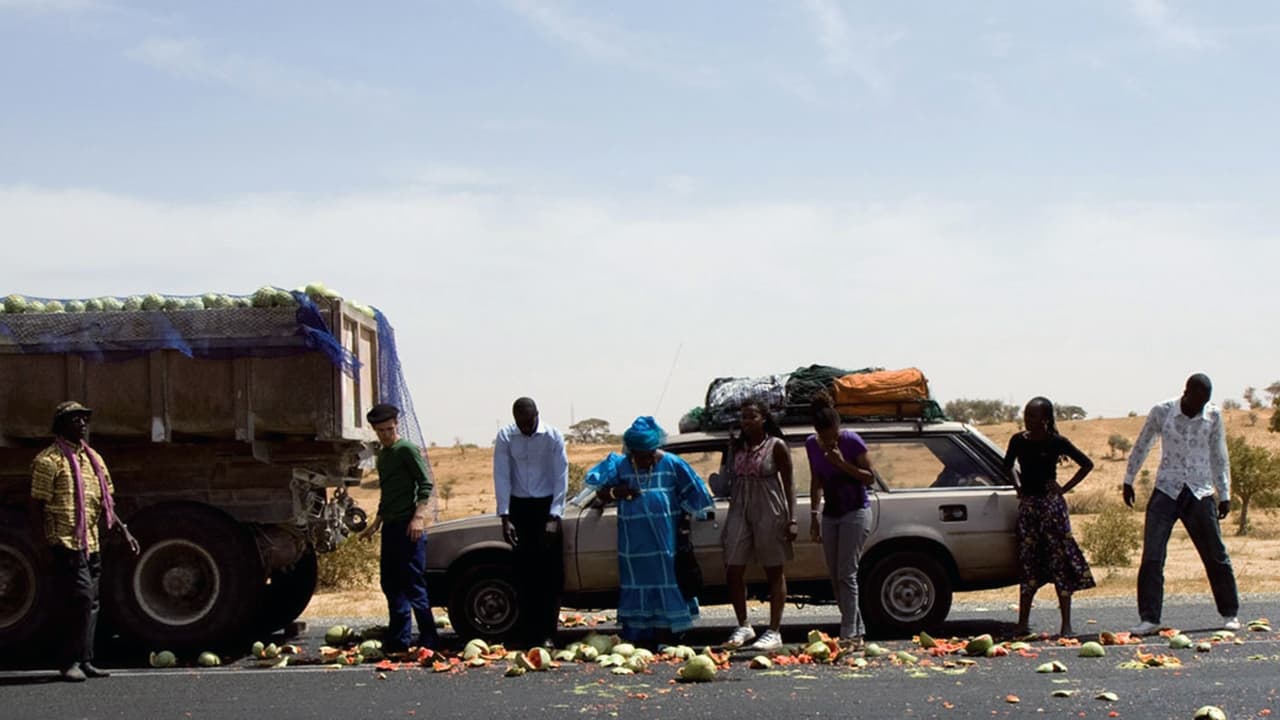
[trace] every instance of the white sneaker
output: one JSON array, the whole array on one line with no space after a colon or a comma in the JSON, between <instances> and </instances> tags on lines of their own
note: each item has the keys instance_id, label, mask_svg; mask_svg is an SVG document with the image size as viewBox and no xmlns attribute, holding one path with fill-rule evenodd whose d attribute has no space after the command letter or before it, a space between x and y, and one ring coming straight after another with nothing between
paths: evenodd
<instances>
[{"instance_id":1,"label":"white sneaker","mask_svg":"<svg viewBox=\"0 0 1280 720\"><path fill-rule=\"evenodd\" d=\"M1223 616L1223 629L1231 631L1236 631L1240 630L1242 626L1238 618L1233 616Z\"/></svg>"},{"instance_id":2,"label":"white sneaker","mask_svg":"<svg viewBox=\"0 0 1280 720\"><path fill-rule=\"evenodd\" d=\"M725 647L738 648L749 642L756 639L756 632L749 626L740 626L734 630L730 637L725 643Z\"/></svg>"},{"instance_id":3,"label":"white sneaker","mask_svg":"<svg viewBox=\"0 0 1280 720\"><path fill-rule=\"evenodd\" d=\"M1141 636L1151 634L1157 632L1161 627L1159 624L1150 622L1144 620L1130 630L1132 634Z\"/></svg>"},{"instance_id":4,"label":"white sneaker","mask_svg":"<svg viewBox=\"0 0 1280 720\"><path fill-rule=\"evenodd\" d=\"M753 650L774 650L782 647L783 643L779 632L771 629L765 631L749 648Z\"/></svg>"}]
</instances>

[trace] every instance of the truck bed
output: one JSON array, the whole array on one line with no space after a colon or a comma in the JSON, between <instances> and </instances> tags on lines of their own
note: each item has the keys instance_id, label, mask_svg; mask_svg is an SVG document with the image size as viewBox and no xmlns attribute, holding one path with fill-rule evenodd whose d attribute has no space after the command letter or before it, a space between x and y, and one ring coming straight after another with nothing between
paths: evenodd
<instances>
[{"instance_id":1,"label":"truck bed","mask_svg":"<svg viewBox=\"0 0 1280 720\"><path fill-rule=\"evenodd\" d=\"M52 407L64 400L77 399L94 409L94 440L146 441L295 439L317 441L366 441L374 438L363 417L377 396L377 323L372 317L345 307L341 301L322 301L321 313L333 334L358 363L358 368L342 368L323 353L309 348L293 307L163 311L0 315L0 445L22 445L49 438Z\"/></svg>"}]
</instances>

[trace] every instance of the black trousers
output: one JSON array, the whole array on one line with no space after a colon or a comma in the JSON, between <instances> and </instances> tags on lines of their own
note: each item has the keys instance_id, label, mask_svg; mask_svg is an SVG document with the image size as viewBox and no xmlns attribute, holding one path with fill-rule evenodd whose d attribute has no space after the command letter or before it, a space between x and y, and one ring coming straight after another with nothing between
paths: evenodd
<instances>
[{"instance_id":1,"label":"black trousers","mask_svg":"<svg viewBox=\"0 0 1280 720\"><path fill-rule=\"evenodd\" d=\"M1160 624L1162 613L1165 563L1168 543L1175 521L1181 521L1204 565L1219 614L1225 617L1235 617L1239 610L1239 598L1232 565L1222 537L1213 495L1198 500L1185 486L1176 500L1157 490L1153 492L1146 509L1143 550L1138 579L1138 602L1140 618L1144 621Z\"/></svg>"},{"instance_id":2,"label":"black trousers","mask_svg":"<svg viewBox=\"0 0 1280 720\"><path fill-rule=\"evenodd\" d=\"M94 640L100 606L99 593L101 570L100 554L96 553L88 554L58 546L51 547L55 596L65 602L61 615L54 626L60 636L56 657L61 670L75 664L93 661Z\"/></svg>"},{"instance_id":3,"label":"black trousers","mask_svg":"<svg viewBox=\"0 0 1280 720\"><path fill-rule=\"evenodd\" d=\"M547 524L550 519L551 497L535 498L511 497L509 508L509 516L517 534L517 542L513 549L515 558L515 578L524 620L522 630L527 639L535 643L554 638L557 630L563 584L563 535L558 523L553 533L547 533Z\"/></svg>"}]
</instances>

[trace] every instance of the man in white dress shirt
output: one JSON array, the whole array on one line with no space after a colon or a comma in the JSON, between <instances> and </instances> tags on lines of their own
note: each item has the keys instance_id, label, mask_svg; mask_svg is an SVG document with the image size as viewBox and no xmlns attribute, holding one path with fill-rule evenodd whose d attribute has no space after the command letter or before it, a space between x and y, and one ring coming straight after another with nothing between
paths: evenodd
<instances>
[{"instance_id":1,"label":"man in white dress shirt","mask_svg":"<svg viewBox=\"0 0 1280 720\"><path fill-rule=\"evenodd\" d=\"M521 397L513 405L514 423L500 430L495 441L494 460L495 497L505 539L513 548L523 639L554 648L563 584L563 539L561 521L566 499L568 476L568 461L563 437L556 428L540 422L537 406L531 398Z\"/></svg>"},{"instance_id":2,"label":"man in white dress shirt","mask_svg":"<svg viewBox=\"0 0 1280 720\"><path fill-rule=\"evenodd\" d=\"M1212 390L1211 380L1201 373L1189 377L1181 397L1162 402L1151 410L1129 458L1123 488L1123 498L1128 507L1134 507L1134 481L1156 438L1161 439L1162 455L1153 492L1146 508L1143 551L1138 580L1138 604L1141 623L1132 630L1136 635L1149 634L1160 629L1163 599L1164 569L1168 543L1175 520L1181 520L1204 565L1224 628L1238 630L1239 599L1232 565L1222 538L1219 522L1230 512L1230 471L1223 420L1218 408L1209 402Z\"/></svg>"}]
</instances>

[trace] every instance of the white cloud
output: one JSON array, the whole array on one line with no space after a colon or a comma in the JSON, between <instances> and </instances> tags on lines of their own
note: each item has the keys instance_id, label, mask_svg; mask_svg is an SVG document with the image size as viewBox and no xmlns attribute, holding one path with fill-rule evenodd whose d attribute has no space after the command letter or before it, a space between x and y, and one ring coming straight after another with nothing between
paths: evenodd
<instances>
[{"instance_id":1,"label":"white cloud","mask_svg":"<svg viewBox=\"0 0 1280 720\"><path fill-rule=\"evenodd\" d=\"M537 0L512 0L511 6L543 32L593 59L635 67L645 66L648 62L632 51L615 30L587 18L573 15L554 4Z\"/></svg>"},{"instance_id":2,"label":"white cloud","mask_svg":"<svg viewBox=\"0 0 1280 720\"><path fill-rule=\"evenodd\" d=\"M811 364L922 366L942 396L1027 397L1042 393L1109 414L1123 414L1174 392L1190 370L1206 369L1223 389L1268 381L1280 348L1273 334L1256 332L1256 311L1280 305L1280 292L1269 273L1280 261L1277 211L1266 207L1088 204L1027 207L1015 215L999 204L923 200L877 205L787 201L637 207L589 196L535 195L508 189L453 192L424 188L328 196L261 195L198 203L165 203L93 191L0 187L6 258L0 269L0 296L12 292L58 297L146 293L248 292L265 283L291 287L317 279L384 310L397 326L402 357L428 437L486 442L518 394L536 396L549 421L565 426L571 401L580 417L597 415L619 426L638 413L652 413L677 345L684 347L659 418L670 425L700 398L712 376L759 374Z\"/></svg>"},{"instance_id":3,"label":"white cloud","mask_svg":"<svg viewBox=\"0 0 1280 720\"><path fill-rule=\"evenodd\" d=\"M883 51L901 39L901 33L879 34L866 29L858 30L851 26L838 0L806 0L805 6L815 24L818 42L823 51L827 65L838 74L850 74L856 77L874 94L884 94L888 92L891 82L889 74L882 66L879 57Z\"/></svg>"},{"instance_id":4,"label":"white cloud","mask_svg":"<svg viewBox=\"0 0 1280 720\"><path fill-rule=\"evenodd\" d=\"M508 0L509 6L540 32L577 53L597 62L664 76L679 83L701 87L712 86L719 82L719 71L702 63L681 58L666 44L630 33L612 24L605 23L570 11L561 3L550 0Z\"/></svg>"},{"instance_id":5,"label":"white cloud","mask_svg":"<svg viewBox=\"0 0 1280 720\"><path fill-rule=\"evenodd\" d=\"M386 90L330 78L320 73L288 66L271 60L212 50L201 40L191 38L151 37L126 52L127 56L158 70L179 78L222 85L239 91L270 98L334 101L356 104L381 104L391 99L391 93Z\"/></svg>"},{"instance_id":6,"label":"white cloud","mask_svg":"<svg viewBox=\"0 0 1280 720\"><path fill-rule=\"evenodd\" d=\"M7 10L35 13L79 13L89 11L111 9L111 5L95 0L0 0L0 11Z\"/></svg>"},{"instance_id":7,"label":"white cloud","mask_svg":"<svg viewBox=\"0 0 1280 720\"><path fill-rule=\"evenodd\" d=\"M688 196L693 194L699 189L700 185L699 181L692 176L685 174L674 174L661 178L660 185L667 191L678 196Z\"/></svg>"},{"instance_id":8,"label":"white cloud","mask_svg":"<svg viewBox=\"0 0 1280 720\"><path fill-rule=\"evenodd\" d=\"M1131 9L1138 22L1162 40L1172 45L1189 49L1202 49L1212 44L1208 34L1191 24L1179 18L1166 0L1130 0Z\"/></svg>"}]
</instances>

